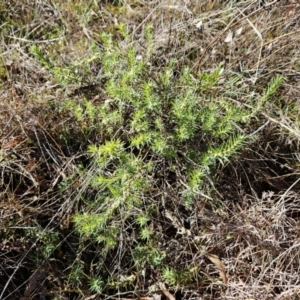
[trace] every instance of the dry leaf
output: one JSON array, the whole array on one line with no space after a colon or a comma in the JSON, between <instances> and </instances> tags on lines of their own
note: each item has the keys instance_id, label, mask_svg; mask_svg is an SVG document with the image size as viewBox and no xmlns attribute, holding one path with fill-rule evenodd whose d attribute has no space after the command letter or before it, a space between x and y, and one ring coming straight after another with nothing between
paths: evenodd
<instances>
[{"instance_id":1,"label":"dry leaf","mask_svg":"<svg viewBox=\"0 0 300 300\"><path fill-rule=\"evenodd\" d=\"M227 284L228 280L226 273L225 264L221 261L217 255L209 254L211 255L207 255L208 259L216 266L219 271L220 276L225 284Z\"/></svg>"},{"instance_id":2,"label":"dry leaf","mask_svg":"<svg viewBox=\"0 0 300 300\"><path fill-rule=\"evenodd\" d=\"M7 150L14 147L20 143L21 141L21 139L19 138L17 138L9 142L5 145L4 145L3 149Z\"/></svg>"},{"instance_id":3,"label":"dry leaf","mask_svg":"<svg viewBox=\"0 0 300 300\"><path fill-rule=\"evenodd\" d=\"M231 43L233 38L232 30L231 32L230 30L227 36L224 41L226 43Z\"/></svg>"},{"instance_id":4,"label":"dry leaf","mask_svg":"<svg viewBox=\"0 0 300 300\"><path fill-rule=\"evenodd\" d=\"M191 231L187 229L183 226L182 225L180 220L175 216L173 214L171 211L165 210L165 216L170 220L171 220L173 226L177 229L177 233L183 235L191 236L192 235Z\"/></svg>"},{"instance_id":5,"label":"dry leaf","mask_svg":"<svg viewBox=\"0 0 300 300\"><path fill-rule=\"evenodd\" d=\"M170 300L176 300L172 294L168 291L166 290L162 290L163 294Z\"/></svg>"},{"instance_id":6,"label":"dry leaf","mask_svg":"<svg viewBox=\"0 0 300 300\"><path fill-rule=\"evenodd\" d=\"M241 28L237 29L235 35L235 36L239 36L242 32L243 30L242 26Z\"/></svg>"},{"instance_id":7,"label":"dry leaf","mask_svg":"<svg viewBox=\"0 0 300 300\"><path fill-rule=\"evenodd\" d=\"M204 26L203 25L202 20L201 20L196 24L196 28L197 28L199 33L203 33Z\"/></svg>"},{"instance_id":8,"label":"dry leaf","mask_svg":"<svg viewBox=\"0 0 300 300\"><path fill-rule=\"evenodd\" d=\"M158 284L163 294L170 300L176 300L172 294L167 290L164 284L165 283L159 282Z\"/></svg>"},{"instance_id":9,"label":"dry leaf","mask_svg":"<svg viewBox=\"0 0 300 300\"><path fill-rule=\"evenodd\" d=\"M153 294L152 297L153 299L151 300L161 300L161 296L162 297L160 294ZM143 300L142 298L141 300Z\"/></svg>"}]
</instances>

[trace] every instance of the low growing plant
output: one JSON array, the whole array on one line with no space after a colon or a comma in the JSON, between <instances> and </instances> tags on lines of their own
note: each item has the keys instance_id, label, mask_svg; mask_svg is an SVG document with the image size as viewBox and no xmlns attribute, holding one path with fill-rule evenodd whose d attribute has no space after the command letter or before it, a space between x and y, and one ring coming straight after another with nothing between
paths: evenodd
<instances>
[{"instance_id":1,"label":"low growing plant","mask_svg":"<svg viewBox=\"0 0 300 300\"><path fill-rule=\"evenodd\" d=\"M182 67L181 72L176 71L177 62L176 57L160 66L155 66L154 42L151 27L146 28L143 42L144 50L137 44L133 42L122 24L118 29L124 40L121 45L117 44L111 34L101 33L102 50L93 45L94 57L75 64L85 66L96 61L101 64L101 73L105 98L99 104L87 99L65 102L65 109L72 111L84 129L92 126L101 138L101 143L89 147L88 152L93 162L88 172L83 173L89 178L85 181L94 191L93 199L85 202L73 219L76 230L83 240L89 239L102 246L98 267L107 263L116 249L122 253L118 263L122 268L118 271L128 278L133 267L138 270L142 267L164 267L163 277L169 284L179 285L178 276L168 266L167 255L159 244L159 239L154 229L153 220L159 209L163 209L170 204L166 203L166 198L176 197L176 202L189 208L198 197L211 197L207 194L213 189L210 185L214 176L217 164L224 165L250 142L254 135L245 135L244 130L254 119L260 126L260 113L277 90L282 82L282 77L275 77L261 96L257 93L244 105L235 101L224 93L224 84L220 79L226 79L221 66L215 70L194 74L188 66ZM101 290L105 285L108 272L101 274L101 282L97 279L92 279L90 283L91 291Z\"/></svg>"}]
</instances>

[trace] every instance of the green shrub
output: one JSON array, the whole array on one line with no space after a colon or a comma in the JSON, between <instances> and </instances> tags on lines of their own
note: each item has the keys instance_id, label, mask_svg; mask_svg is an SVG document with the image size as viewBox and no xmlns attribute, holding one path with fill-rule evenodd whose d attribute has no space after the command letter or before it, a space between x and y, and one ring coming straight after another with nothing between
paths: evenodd
<instances>
[{"instance_id":1,"label":"green shrub","mask_svg":"<svg viewBox=\"0 0 300 300\"><path fill-rule=\"evenodd\" d=\"M244 130L254 119L260 126L259 117L260 113L281 84L283 78L275 77L262 95L255 93L245 106L237 104L233 97L226 96L241 93L240 89L226 93L226 78L222 68L197 74L193 74L188 66L182 68L179 75L176 69L176 56L164 65L156 66L151 27L146 28L144 39L145 49L141 49L138 44L130 42L130 36L121 24L119 30L125 40L120 45L115 42L111 34L101 33L102 51L93 45L93 56L68 67L68 71L77 67L88 68L89 64L96 62L101 64L101 80L105 97L101 102L97 104L88 99L65 102L65 108L73 113L86 133L91 127L101 138L101 144L90 145L88 152L93 162L88 172L83 171L85 182L94 192L94 199L83 202L81 209L74 217L75 228L83 240L90 239L101 246L99 269L107 260L110 252L122 244L123 277L132 276L127 271L133 266L138 269L145 266L164 267L163 276L167 283L177 285L181 276L169 269L166 254L159 246L159 239L151 227L158 207L165 208L165 198L176 197L178 203L189 207L199 196L210 198L211 186L217 164L224 165L250 141L253 135L246 136ZM100 277L90 279L90 288L95 291L102 290L104 286L122 286L121 281L110 277L104 272ZM67 85L75 78L62 68L64 76L63 84ZM47 61L37 49L32 49L36 56L41 57L42 64L50 66ZM130 230L132 237L124 242L124 237ZM59 79L57 68L53 68L54 74ZM171 190L174 195L167 195Z\"/></svg>"}]
</instances>

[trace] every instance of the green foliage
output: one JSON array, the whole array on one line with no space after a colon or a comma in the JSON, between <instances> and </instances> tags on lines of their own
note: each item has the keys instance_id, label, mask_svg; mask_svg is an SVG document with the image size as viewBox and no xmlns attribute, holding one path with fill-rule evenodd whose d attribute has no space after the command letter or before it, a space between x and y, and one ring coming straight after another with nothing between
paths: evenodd
<instances>
[{"instance_id":1,"label":"green foliage","mask_svg":"<svg viewBox=\"0 0 300 300\"><path fill-rule=\"evenodd\" d=\"M154 219L152 188L161 189L167 184L177 191L179 203L189 206L200 196L211 191L209 178L213 178L217 165L222 167L250 141L243 132L253 117L257 118L282 83L282 77L274 78L262 95L256 94L256 105L240 106L222 93L222 84L223 69L220 67L215 70L194 74L189 66L183 67L179 76L174 75L176 57L160 67L155 66L154 42L151 27L146 27L144 37L145 50L141 51L140 47L130 41L131 37L124 24L119 24L118 30L124 40L121 45L115 42L112 34L102 33L99 37L102 44L102 50L92 45L92 55L76 62L67 67L54 66L36 46L32 47L31 51L45 67L51 69L55 77L63 85L82 80L81 74L89 73L93 63L100 62L104 96L100 103L96 104L92 100L85 98L65 102L63 107L74 115L85 133L92 131L101 137L101 143L89 146L88 152L92 161L89 174L85 181L94 192L94 199L83 203L83 214L79 211L73 218L75 229L82 240L90 240L101 248L99 259L104 264L110 252L124 244L124 237L129 229L135 238L126 245L131 249L122 260L138 269L147 266L158 267L166 261L166 254L159 249L157 237L151 223ZM162 273L163 278L169 285L177 285L194 279L190 271L177 271L166 265ZM109 280L101 275L103 279L95 278L90 279L90 289L95 292L100 292ZM181 180L166 178L161 179L157 172L161 166L171 169ZM120 287L118 279L111 281ZM76 271L71 277L77 278ZM159 200L155 205L160 206Z\"/></svg>"},{"instance_id":2,"label":"green foliage","mask_svg":"<svg viewBox=\"0 0 300 300\"><path fill-rule=\"evenodd\" d=\"M128 289L132 289L133 285L134 287L134 283L136 280L136 276L133 274L122 274L122 275L118 277L116 276L112 276L108 278L107 282L106 287L110 289L117 289L124 288L128 290Z\"/></svg>"},{"instance_id":3,"label":"green foliage","mask_svg":"<svg viewBox=\"0 0 300 300\"><path fill-rule=\"evenodd\" d=\"M26 231L25 235L29 238L34 239L37 241L37 246L40 251L36 252L43 256L44 257L37 257L37 259L44 258L48 258L52 255L54 250L57 249L58 245L58 234L56 231L52 230L42 230L36 227L37 228L31 228L27 230Z\"/></svg>"},{"instance_id":4,"label":"green foliage","mask_svg":"<svg viewBox=\"0 0 300 300\"><path fill-rule=\"evenodd\" d=\"M256 117L259 111L261 111L263 107L271 97L275 94L278 89L282 84L284 80L284 78L283 77L278 75L272 79L270 83L264 91L262 96L257 100L256 99L256 103L253 103L253 107L251 115L247 116L250 117Z\"/></svg>"},{"instance_id":5,"label":"green foliage","mask_svg":"<svg viewBox=\"0 0 300 300\"><path fill-rule=\"evenodd\" d=\"M292 100L296 93L291 87L289 95L291 100L283 99L277 111L272 100L283 81L282 77L274 77L264 89L266 74L263 70L276 70L268 63L275 56L263 51L259 60L264 66L262 70L257 69L256 75L262 75L253 86L246 83L251 73L248 66L255 66L257 46L243 43L255 40L235 33L235 47L223 41L224 25L230 24L232 16L225 7L218 8L218 21L199 35L194 25L165 28L159 27L183 17L182 13L153 1L150 5L145 1L87 1L77 0L42 3L10 1L10 5L0 5L6 13L1 28L3 43L1 53L0 79L3 87L2 146L0 157L2 169L2 208L3 230L1 237L4 276L0 298L10 297L11 293L24 294L24 270L45 273L49 295L56 299L101 297L105 298L142 296L153 289L155 281L163 281L169 289L181 289L187 299L193 289L205 294L209 283L215 297L226 297L219 285L218 267L210 265L203 271L203 266L208 262L201 258L206 250L216 250L220 256L226 257L229 248L234 249L236 236L235 223L241 223L241 218L235 218L235 205L220 202L215 186L231 198L233 192L226 193L235 174L240 195L244 199L245 179L249 178L252 192L259 178L253 170L261 164L256 161L255 168L244 168L243 159L237 164L233 161L247 149L247 156L256 152L251 143L264 126L272 122L278 125L269 127L266 155L261 155L263 148L257 150L266 172L261 172L272 187L280 186L280 175L290 181L287 186L296 187L295 175L288 172L290 155L283 158L287 152L292 151L299 171L298 144L286 139L281 158L277 140L284 128L297 132L299 122L297 102ZM204 39L212 35L217 36L211 44L213 51L200 50L191 39ZM215 10L217 1L208 1L206 5L191 10L195 13ZM281 164L273 186L270 176L273 162L278 166L277 155ZM230 170L238 165L241 169L224 179L223 167L232 163ZM273 33L284 31L275 29L268 24L267 30L262 30L266 39L270 27L272 32L268 40L276 40ZM259 284L263 280L266 285L279 285L279 281L273 275L271 284L258 275ZM146 20L165 20L156 24L153 32ZM295 67L285 69L297 72L300 64L293 60ZM224 70L225 63L214 65L220 58L229 62ZM251 221L247 207L243 206L245 216ZM241 66L237 65L246 57L248 62ZM289 72L290 81L296 80L294 74ZM238 248L247 256L241 243ZM220 189L219 179L226 182ZM276 149L276 153L270 155L269 149ZM266 111L270 122L265 124ZM58 276L60 280L48 280ZM243 68L244 74L236 73ZM251 241L246 239L246 248ZM239 256L238 250L231 253ZM133 36L127 29L134 30Z\"/></svg>"},{"instance_id":6,"label":"green foliage","mask_svg":"<svg viewBox=\"0 0 300 300\"><path fill-rule=\"evenodd\" d=\"M89 283L90 289L93 292L97 293L101 293L101 292L103 288L103 280L102 282L101 278L92 278Z\"/></svg>"},{"instance_id":7,"label":"green foliage","mask_svg":"<svg viewBox=\"0 0 300 300\"><path fill-rule=\"evenodd\" d=\"M152 265L153 266L158 266L162 264L166 256L166 253L165 253L154 246L152 242L148 242L145 244L141 243L134 248L133 253L133 258L136 265L139 269L146 266L148 264Z\"/></svg>"},{"instance_id":8,"label":"green foliage","mask_svg":"<svg viewBox=\"0 0 300 300\"><path fill-rule=\"evenodd\" d=\"M78 215L74 216L74 220L75 228L77 228L81 235L85 235L92 236L97 230L105 221L105 216L99 215L93 215L81 214L83 215Z\"/></svg>"},{"instance_id":9,"label":"green foliage","mask_svg":"<svg viewBox=\"0 0 300 300\"><path fill-rule=\"evenodd\" d=\"M179 277L180 279L180 274L176 270L166 267L168 268L163 269L162 276L165 282L171 285L176 285L178 282Z\"/></svg>"},{"instance_id":10,"label":"green foliage","mask_svg":"<svg viewBox=\"0 0 300 300\"><path fill-rule=\"evenodd\" d=\"M237 150L241 148L245 140L245 136L241 135L237 135L239 136L231 136L230 139L224 142L218 147L209 147L207 152L202 156L201 163L202 166L208 167L212 164L214 164L217 160L223 164L224 164L225 161L228 161L228 158L238 151Z\"/></svg>"},{"instance_id":11,"label":"green foliage","mask_svg":"<svg viewBox=\"0 0 300 300\"><path fill-rule=\"evenodd\" d=\"M187 269L181 270L177 270L173 268L172 268L167 267L162 270L162 277L165 282L170 286L177 286L190 283L193 280L197 277L197 267L195 267L189 270Z\"/></svg>"},{"instance_id":12,"label":"green foliage","mask_svg":"<svg viewBox=\"0 0 300 300\"><path fill-rule=\"evenodd\" d=\"M40 64L52 74L54 83L59 85L62 88L67 88L71 85L79 86L83 83L87 81L88 78L92 77L92 72L90 67L92 63L99 61L100 57L98 52L93 55L86 57L79 58L69 63L62 63L64 62L57 63L57 58L55 54L55 46L52 46L53 48L46 49L38 44L34 44L29 48L30 52ZM95 45L92 44L90 47L90 51L92 54L95 49ZM87 102L84 103L88 106Z\"/></svg>"},{"instance_id":13,"label":"green foliage","mask_svg":"<svg viewBox=\"0 0 300 300\"><path fill-rule=\"evenodd\" d=\"M81 285L81 284L83 280L84 275L83 270L84 265L83 262L79 261L75 264L77 265L72 266L71 270L68 277L69 283L72 286L77 286Z\"/></svg>"},{"instance_id":14,"label":"green foliage","mask_svg":"<svg viewBox=\"0 0 300 300\"><path fill-rule=\"evenodd\" d=\"M150 228L146 227L145 227L141 229L140 234L141 238L145 240L149 240L153 234L153 232Z\"/></svg>"},{"instance_id":15,"label":"green foliage","mask_svg":"<svg viewBox=\"0 0 300 300\"><path fill-rule=\"evenodd\" d=\"M141 226L142 226L146 225L149 221L150 220L149 217L143 214L141 214L136 217L137 223Z\"/></svg>"},{"instance_id":16,"label":"green foliage","mask_svg":"<svg viewBox=\"0 0 300 300\"><path fill-rule=\"evenodd\" d=\"M34 44L30 47L30 51L40 63L42 66L50 70L54 68L53 64L52 63L48 57L47 57L43 51L41 51L39 47L35 44Z\"/></svg>"}]
</instances>

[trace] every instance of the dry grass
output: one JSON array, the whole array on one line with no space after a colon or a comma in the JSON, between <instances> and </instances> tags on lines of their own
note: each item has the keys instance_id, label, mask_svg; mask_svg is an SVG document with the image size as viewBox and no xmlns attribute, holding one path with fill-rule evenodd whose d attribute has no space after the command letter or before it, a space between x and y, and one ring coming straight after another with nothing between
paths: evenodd
<instances>
[{"instance_id":1,"label":"dry grass","mask_svg":"<svg viewBox=\"0 0 300 300\"><path fill-rule=\"evenodd\" d=\"M89 170L83 178L80 164L88 169L89 162L85 153L87 146L100 140L95 128L86 128L61 104L70 99L77 101L84 97L97 100L102 90L98 82L101 66L92 63L87 73L84 68L77 70L77 79L65 85L47 66L40 63L30 50L32 45L40 45L57 66L66 67L75 61L82 61L92 55L91 43L99 43L99 32L110 31L123 45L115 26L124 21L132 35L132 42L138 41L143 52L143 32L146 24L153 24L157 69L172 57L176 57L178 73L185 64L193 65L193 72L212 70L222 64L227 89L223 91L224 97L230 97L239 105L247 105L253 91L261 91L274 75L281 74L286 78L279 98L262 117L270 121L268 125L238 159L232 161L223 169L217 170L218 177L214 183L216 190L211 193L212 201L202 197L187 209L176 201L176 190L166 198L175 218L185 225L193 235L177 234L178 230L166 215L158 214L153 228L167 255L167 261L175 267L197 266L199 271L194 282L170 291L176 299L299 299L300 289L300 186L299 182L300 168L299 142L300 82L300 4L297 0L268 1L262 6L259 1L200 1L192 0L120 1L120 6L114 5L113 1L78 1L48 1L44 2L16 1L3 2L4 19L1 28L0 154L1 184L0 201L0 292L0 299L38 299L27 295L32 272L40 270L46 275L36 292L48 299L93 299L102 299L108 296L94 294L88 290L85 277L79 279L82 283L81 289L74 287L66 274L81 261L86 260L91 266L99 248L78 242L70 221L73 214L81 209L80 194L93 195L86 185ZM161 279L161 270L152 270L151 276L137 279L125 294L110 295L111 299L137 299L141 296L155 297L149 289ZM220 278L218 268L206 257L212 253L223 259L229 281L226 285ZM117 261L130 243L111 255L112 264ZM243 94L239 94L239 87L243 87ZM128 263L128 272L133 268Z\"/></svg>"}]
</instances>

